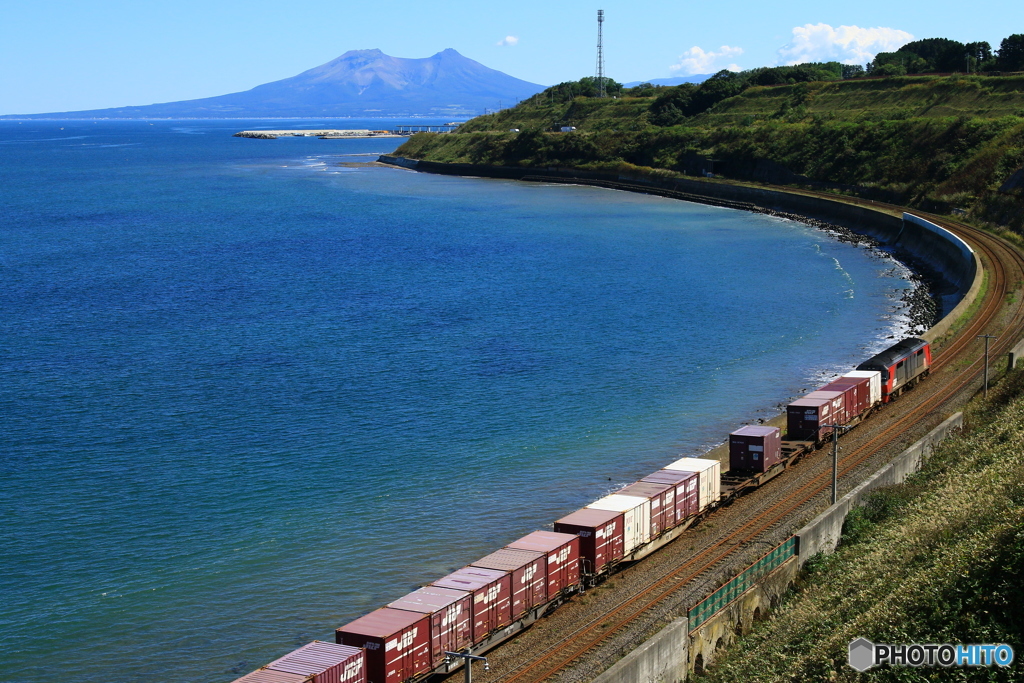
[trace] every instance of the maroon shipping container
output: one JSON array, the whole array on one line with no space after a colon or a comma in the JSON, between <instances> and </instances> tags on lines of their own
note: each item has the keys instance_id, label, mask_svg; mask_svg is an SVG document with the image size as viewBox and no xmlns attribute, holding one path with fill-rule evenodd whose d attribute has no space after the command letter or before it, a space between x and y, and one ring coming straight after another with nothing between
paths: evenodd
<instances>
[{"instance_id":1,"label":"maroon shipping container","mask_svg":"<svg viewBox=\"0 0 1024 683\"><path fill-rule=\"evenodd\" d=\"M319 641L314 641L272 662L265 667L267 670L303 676L311 683L365 683L366 677L365 650L355 647Z\"/></svg>"},{"instance_id":2,"label":"maroon shipping container","mask_svg":"<svg viewBox=\"0 0 1024 683\"><path fill-rule=\"evenodd\" d=\"M252 672L234 681L233 683L306 683L310 677L301 675L272 671L263 668Z\"/></svg>"},{"instance_id":3,"label":"maroon shipping container","mask_svg":"<svg viewBox=\"0 0 1024 683\"><path fill-rule=\"evenodd\" d=\"M825 399L832 400L830 418L827 422L833 424L838 424L842 425L849 421L846 409L845 392L841 391L827 391L823 389L819 389L804 396L804 398L811 399Z\"/></svg>"},{"instance_id":4,"label":"maroon shipping container","mask_svg":"<svg viewBox=\"0 0 1024 683\"><path fill-rule=\"evenodd\" d=\"M431 584L436 586L466 591L473 595L473 641L478 644L488 634L511 623L511 575L504 571L467 566Z\"/></svg>"},{"instance_id":5,"label":"maroon shipping container","mask_svg":"<svg viewBox=\"0 0 1024 683\"><path fill-rule=\"evenodd\" d=\"M667 484L639 481L615 492L618 495L627 495L649 499L651 503L651 517L650 538L653 538L665 530L675 525L675 487Z\"/></svg>"},{"instance_id":6,"label":"maroon shipping container","mask_svg":"<svg viewBox=\"0 0 1024 683\"><path fill-rule=\"evenodd\" d=\"M871 407L870 388L870 379L865 377L840 377L822 388L821 390L844 391L848 421L861 414Z\"/></svg>"},{"instance_id":7,"label":"maroon shipping container","mask_svg":"<svg viewBox=\"0 0 1024 683\"><path fill-rule=\"evenodd\" d=\"M539 551L504 548L474 562L472 566L509 572L511 576L511 619L516 620L524 613L534 607L547 602L546 555Z\"/></svg>"},{"instance_id":8,"label":"maroon shipping container","mask_svg":"<svg viewBox=\"0 0 1024 683\"><path fill-rule=\"evenodd\" d=\"M384 607L374 611L336 630L336 643L366 649L366 683L401 683L408 679L431 670L429 618L423 614Z\"/></svg>"},{"instance_id":9,"label":"maroon shipping container","mask_svg":"<svg viewBox=\"0 0 1024 683\"><path fill-rule=\"evenodd\" d=\"M580 539L580 552L582 568L585 573L597 574L609 562L622 558L624 546L624 513L587 508L583 508L555 522L554 527L555 532L577 535Z\"/></svg>"},{"instance_id":10,"label":"maroon shipping container","mask_svg":"<svg viewBox=\"0 0 1024 683\"><path fill-rule=\"evenodd\" d=\"M781 457L781 433L779 428L762 426L745 426L731 433L729 441L730 463L730 470L762 472L778 463Z\"/></svg>"},{"instance_id":11,"label":"maroon shipping container","mask_svg":"<svg viewBox=\"0 0 1024 683\"><path fill-rule=\"evenodd\" d=\"M563 589L579 585L580 548L580 540L578 535L544 531L536 531L506 546L510 548L535 551L545 553L547 558L547 587L546 600L553 600Z\"/></svg>"},{"instance_id":12,"label":"maroon shipping container","mask_svg":"<svg viewBox=\"0 0 1024 683\"><path fill-rule=\"evenodd\" d=\"M832 401L824 399L812 399L802 398L787 405L787 438L791 440L818 441L831 434L832 429L819 426L825 424L831 424L831 411Z\"/></svg>"},{"instance_id":13,"label":"maroon shipping container","mask_svg":"<svg viewBox=\"0 0 1024 683\"><path fill-rule=\"evenodd\" d=\"M687 472L663 469L644 477L641 481L655 483L675 485L675 501L676 517L675 524L679 523L698 512L699 508L699 488L700 472Z\"/></svg>"},{"instance_id":14,"label":"maroon shipping container","mask_svg":"<svg viewBox=\"0 0 1024 683\"><path fill-rule=\"evenodd\" d=\"M431 668L439 667L445 656L444 651L457 651L472 644L472 595L465 591L431 586L426 586L386 605L390 608L425 614L429 616L431 653Z\"/></svg>"}]
</instances>

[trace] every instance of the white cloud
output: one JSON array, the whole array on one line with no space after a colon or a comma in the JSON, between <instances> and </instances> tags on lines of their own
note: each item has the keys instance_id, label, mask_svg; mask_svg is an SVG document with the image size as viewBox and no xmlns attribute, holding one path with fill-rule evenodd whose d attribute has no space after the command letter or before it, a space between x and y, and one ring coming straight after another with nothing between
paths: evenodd
<instances>
[{"instance_id":1,"label":"white cloud","mask_svg":"<svg viewBox=\"0 0 1024 683\"><path fill-rule=\"evenodd\" d=\"M778 50L779 62L789 65L810 62L839 61L848 64L864 64L872 60L877 53L894 51L914 39L913 35L902 30L884 27L862 28L855 26L840 26L836 28L824 23L818 23L792 28L792 41Z\"/></svg>"},{"instance_id":2,"label":"white cloud","mask_svg":"<svg viewBox=\"0 0 1024 683\"><path fill-rule=\"evenodd\" d=\"M743 48L722 45L719 50L706 52L698 46L694 46L679 56L679 62L669 67L672 72L680 71L685 75L710 73L719 71L723 68L733 71L740 71L740 67L733 63L723 67L717 64L743 54Z\"/></svg>"},{"instance_id":3,"label":"white cloud","mask_svg":"<svg viewBox=\"0 0 1024 683\"><path fill-rule=\"evenodd\" d=\"M509 35L504 38L496 43L497 46L515 46L519 42L519 38L513 35Z\"/></svg>"}]
</instances>

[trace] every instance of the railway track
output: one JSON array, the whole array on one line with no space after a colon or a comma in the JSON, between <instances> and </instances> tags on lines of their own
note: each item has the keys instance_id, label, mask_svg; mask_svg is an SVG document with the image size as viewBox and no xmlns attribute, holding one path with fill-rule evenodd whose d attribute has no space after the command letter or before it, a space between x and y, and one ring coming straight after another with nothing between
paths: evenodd
<instances>
[{"instance_id":1,"label":"railway track","mask_svg":"<svg viewBox=\"0 0 1024 683\"><path fill-rule=\"evenodd\" d=\"M795 517L814 507L831 485L830 462L818 452L781 478L783 484L772 484L742 499L744 510L710 538L703 540L691 555L664 564L638 588L551 638L542 646L528 650L528 657L520 651L515 664L493 667L487 683L521 683L554 679L614 640L629 640L623 634L645 621L644 616L670 602L678 609L687 585L706 585L733 563L760 538L793 526ZM1019 290L1024 279L1024 256L1014 247L987 232L937 216L920 214L963 237L977 251L988 274L988 289L973 319L940 349L933 364L932 378L884 409L845 439L840 465L840 479L849 486L852 474L878 466L874 456L888 448L900 445L901 438L916 434L914 427L927 428L939 421L940 413L951 402L971 393L981 374L983 359L975 335L992 334L999 336L991 350L993 356L1006 352L1024 333L1024 297L1018 295L1014 303L1006 304L1008 293ZM598 669L571 678L585 681ZM902 207L886 205L889 210L903 211ZM500 651L491 655L492 660L500 658Z\"/></svg>"}]
</instances>

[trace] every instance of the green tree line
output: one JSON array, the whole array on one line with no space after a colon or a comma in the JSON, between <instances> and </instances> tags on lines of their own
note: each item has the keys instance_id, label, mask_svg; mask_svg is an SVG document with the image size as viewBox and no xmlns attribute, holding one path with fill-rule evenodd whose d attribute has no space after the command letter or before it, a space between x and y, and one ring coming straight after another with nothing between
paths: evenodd
<instances>
[{"instance_id":1,"label":"green tree line","mask_svg":"<svg viewBox=\"0 0 1024 683\"><path fill-rule=\"evenodd\" d=\"M1013 34L1002 40L999 49L994 51L989 43L984 41L965 43L943 38L933 38L914 41L903 46L896 51L879 53L868 66L867 73L873 76L892 76L923 73L980 72L1006 71L1011 72L1024 71L1024 34Z\"/></svg>"}]
</instances>

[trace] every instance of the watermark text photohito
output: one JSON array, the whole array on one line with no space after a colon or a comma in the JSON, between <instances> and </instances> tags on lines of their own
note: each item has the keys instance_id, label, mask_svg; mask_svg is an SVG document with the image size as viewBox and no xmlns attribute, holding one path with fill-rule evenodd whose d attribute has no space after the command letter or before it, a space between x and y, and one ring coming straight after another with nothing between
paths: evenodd
<instances>
[{"instance_id":1,"label":"watermark text photohito","mask_svg":"<svg viewBox=\"0 0 1024 683\"><path fill-rule=\"evenodd\" d=\"M1015 657L1013 648L1006 644L912 644L906 645L875 643L859 637L848 645L848 663L856 671L865 671L871 667L887 664L895 666L989 667L993 666L1006 667L1013 663Z\"/></svg>"}]
</instances>

